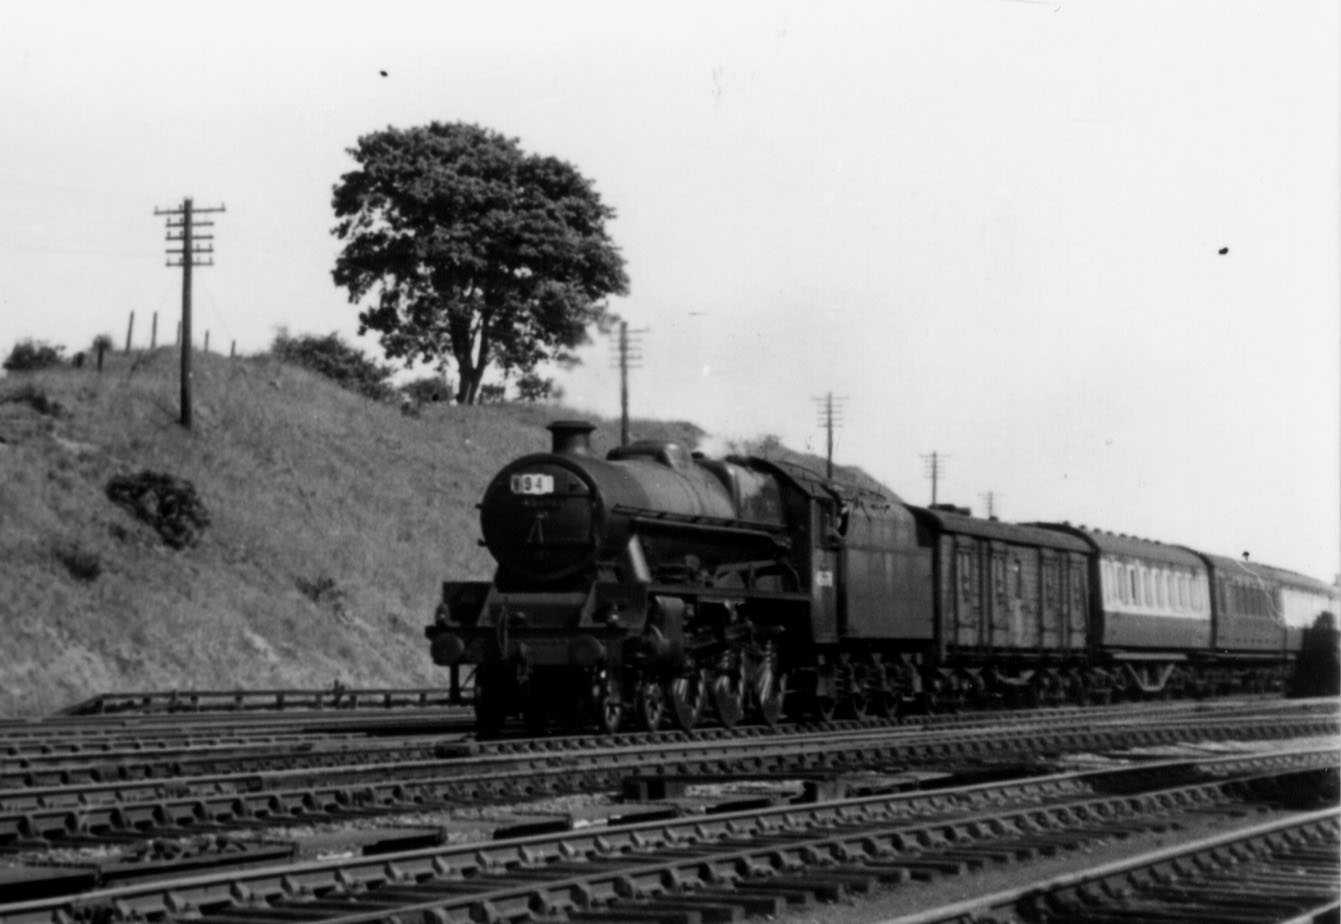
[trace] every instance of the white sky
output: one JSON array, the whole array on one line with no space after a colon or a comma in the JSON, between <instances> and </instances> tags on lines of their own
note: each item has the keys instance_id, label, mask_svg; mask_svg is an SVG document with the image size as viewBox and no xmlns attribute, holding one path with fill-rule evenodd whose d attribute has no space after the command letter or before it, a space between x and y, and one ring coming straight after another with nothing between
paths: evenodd
<instances>
[{"instance_id":1,"label":"white sky","mask_svg":"<svg viewBox=\"0 0 1341 924\"><path fill-rule=\"evenodd\" d=\"M649 333L632 387L635 413L689 419L727 438L768 433L823 450L812 398L828 390L847 396L837 458L866 467L910 501L929 500L920 453L949 455L941 498L982 508L980 493L993 489L1006 519L1066 519L1265 560L1330 578L1338 568L1339 370L1338 8L1334 2L929 0L903 3L713 4L548 4L4 4L0 16L0 350L28 335L79 348L103 330L121 340L132 307L141 341L153 310L170 340L178 312L179 272L164 268L158 205L227 203L216 224L216 266L197 274L197 330L210 329L215 349L260 350L281 323L296 332L356 331L356 311L333 285L330 191L360 133L436 120L475 120L574 163L620 213L610 230L627 257L632 293L612 306ZM563 383L575 405L615 413L618 387L604 342Z\"/></svg>"}]
</instances>

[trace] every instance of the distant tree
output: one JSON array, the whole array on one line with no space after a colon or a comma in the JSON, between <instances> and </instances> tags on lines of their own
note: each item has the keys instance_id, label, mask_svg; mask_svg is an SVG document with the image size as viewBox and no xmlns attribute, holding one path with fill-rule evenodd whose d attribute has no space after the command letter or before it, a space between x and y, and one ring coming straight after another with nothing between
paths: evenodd
<instances>
[{"instance_id":1,"label":"distant tree","mask_svg":"<svg viewBox=\"0 0 1341 924\"><path fill-rule=\"evenodd\" d=\"M344 244L332 274L354 304L372 299L359 315L360 332L377 331L387 358L455 364L458 374L457 399L470 404L482 398L481 380L489 366L499 366L505 377L528 373L545 360L572 361L571 349L587 341L587 329L606 315L606 297L628 291L624 261L604 228L615 212L603 203L590 182L572 166L556 158L525 153L516 140L475 124L437 122L409 129L390 128L365 135L349 151L360 167L344 175L334 189L335 234Z\"/></svg>"},{"instance_id":2,"label":"distant tree","mask_svg":"<svg viewBox=\"0 0 1341 924\"><path fill-rule=\"evenodd\" d=\"M4 370L15 372L33 371L61 364L63 360L64 347L49 344L43 341L35 341L30 338L16 342L3 365Z\"/></svg>"},{"instance_id":3,"label":"distant tree","mask_svg":"<svg viewBox=\"0 0 1341 924\"><path fill-rule=\"evenodd\" d=\"M345 388L376 400L388 400L394 391L386 381L393 369L369 359L358 349L343 342L335 332L321 338L314 335L291 336L285 331L279 331L272 344L271 352L279 359L296 364L329 378Z\"/></svg>"}]
</instances>

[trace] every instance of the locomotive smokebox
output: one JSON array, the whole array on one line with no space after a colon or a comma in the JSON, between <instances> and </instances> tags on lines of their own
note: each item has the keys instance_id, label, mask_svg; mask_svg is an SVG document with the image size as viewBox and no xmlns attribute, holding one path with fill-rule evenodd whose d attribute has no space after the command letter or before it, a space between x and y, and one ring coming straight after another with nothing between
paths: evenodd
<instances>
[{"instance_id":1,"label":"locomotive smokebox","mask_svg":"<svg viewBox=\"0 0 1341 924\"><path fill-rule=\"evenodd\" d=\"M575 420L562 420L553 422L546 427L552 434L551 453L562 454L591 456L590 434L596 427L587 421Z\"/></svg>"}]
</instances>

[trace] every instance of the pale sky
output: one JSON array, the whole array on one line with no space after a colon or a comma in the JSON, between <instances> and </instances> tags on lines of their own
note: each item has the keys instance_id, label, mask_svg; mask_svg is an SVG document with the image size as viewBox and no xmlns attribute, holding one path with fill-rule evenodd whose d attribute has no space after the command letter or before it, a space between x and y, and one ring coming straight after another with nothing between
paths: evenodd
<instances>
[{"instance_id":1,"label":"pale sky","mask_svg":"<svg viewBox=\"0 0 1341 924\"><path fill-rule=\"evenodd\" d=\"M475 120L576 165L619 213L609 230L627 258L632 293L611 306L647 332L632 391L635 414L688 419L727 439L775 433L794 446L823 449L813 398L829 390L846 397L837 460L863 466L910 502L929 501L921 453L947 454L941 498L981 509L990 489L1005 519L1066 519L1279 564L1330 579L1338 566L1341 237L1338 228L1338 7L1334 2L929 0L903 3L553 4L11 3L0 9L0 351L26 335L79 348L104 330L120 341L131 309L143 342L153 310L170 339L179 306L180 272L163 267L161 205L226 203L215 229L216 265L197 274L197 325L218 349L261 350L280 324L295 332L356 332L356 310L333 284L330 194L360 133L433 121ZM618 411L617 378L602 342L579 372L561 376L571 404L608 414Z\"/></svg>"}]
</instances>

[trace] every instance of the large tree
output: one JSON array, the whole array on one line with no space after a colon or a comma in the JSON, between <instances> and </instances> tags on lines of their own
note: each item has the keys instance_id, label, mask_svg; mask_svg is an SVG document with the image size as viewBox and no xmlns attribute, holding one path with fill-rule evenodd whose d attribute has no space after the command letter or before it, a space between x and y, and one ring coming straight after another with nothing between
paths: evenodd
<instances>
[{"instance_id":1,"label":"large tree","mask_svg":"<svg viewBox=\"0 0 1341 924\"><path fill-rule=\"evenodd\" d=\"M334 187L335 235L344 243L333 272L336 284L347 288L351 302L364 305L359 315L360 332L377 331L387 358L426 361L443 367L455 363L458 375L457 399L463 403L475 403L486 368L497 365L505 376L528 373L545 360L572 361L571 349L587 341L589 327L605 319L607 296L628 292L623 259L604 228L614 214L575 167L557 158L525 153L516 140L475 124L437 123L408 129L389 128L362 136L349 152L359 165Z\"/></svg>"}]
</instances>

